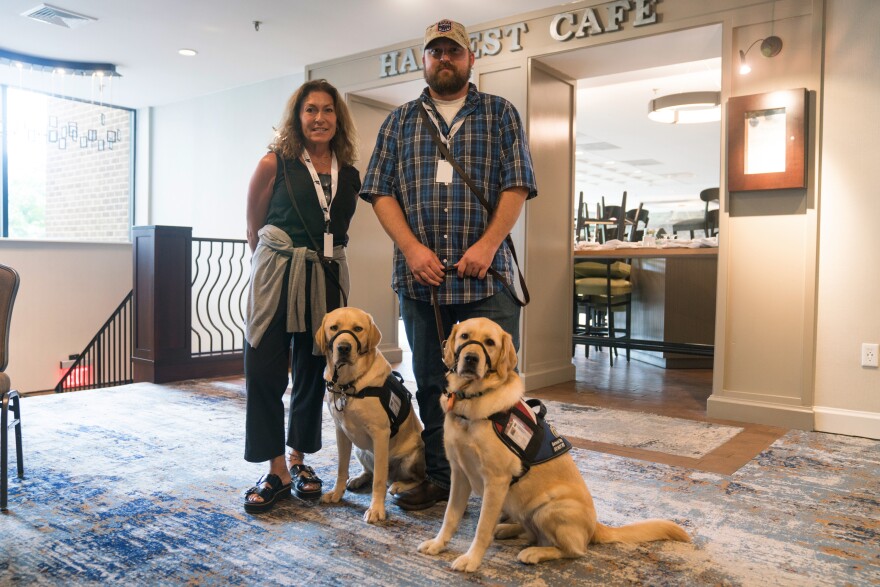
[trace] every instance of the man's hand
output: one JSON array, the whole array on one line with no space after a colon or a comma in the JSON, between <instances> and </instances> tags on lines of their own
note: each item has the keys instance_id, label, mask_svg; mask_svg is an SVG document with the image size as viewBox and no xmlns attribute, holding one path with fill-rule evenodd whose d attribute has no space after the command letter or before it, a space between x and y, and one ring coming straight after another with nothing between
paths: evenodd
<instances>
[{"instance_id":1,"label":"man's hand","mask_svg":"<svg viewBox=\"0 0 880 587\"><path fill-rule=\"evenodd\" d=\"M423 285L430 286L439 286L445 277L444 266L435 253L429 248L418 242L413 242L406 250L402 250L411 271L417 282Z\"/></svg>"},{"instance_id":2,"label":"man's hand","mask_svg":"<svg viewBox=\"0 0 880 587\"><path fill-rule=\"evenodd\" d=\"M459 277L468 277L484 279L490 267L495 255L497 248L487 244L481 239L466 250L464 254L454 266Z\"/></svg>"}]
</instances>

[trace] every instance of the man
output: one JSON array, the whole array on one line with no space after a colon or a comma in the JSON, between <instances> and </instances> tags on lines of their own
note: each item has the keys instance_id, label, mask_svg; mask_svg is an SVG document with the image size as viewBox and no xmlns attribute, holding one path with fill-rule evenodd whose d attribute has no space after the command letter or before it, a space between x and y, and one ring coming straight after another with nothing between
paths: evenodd
<instances>
[{"instance_id":1,"label":"man","mask_svg":"<svg viewBox=\"0 0 880 587\"><path fill-rule=\"evenodd\" d=\"M488 270L495 269L512 288L516 274L511 252L504 241L520 215L525 200L537 195L530 154L519 114L505 99L478 92L469 79L475 58L463 25L444 19L426 29L423 53L424 76L428 85L419 98L394 110L382 125L360 195L372 205L378 219L395 244L392 286L399 296L401 313L412 352L420 415L423 422L428 477L421 485L393 497L394 502L405 510L421 510L449 498L450 472L443 446L443 417L439 399L445 387L445 371L431 293L435 290L445 340L455 322L478 316L491 318L513 335L515 346L519 344L519 308L510 290ZM491 216L437 147L429 125L433 125L450 153L480 189L493 210Z\"/></svg>"}]
</instances>

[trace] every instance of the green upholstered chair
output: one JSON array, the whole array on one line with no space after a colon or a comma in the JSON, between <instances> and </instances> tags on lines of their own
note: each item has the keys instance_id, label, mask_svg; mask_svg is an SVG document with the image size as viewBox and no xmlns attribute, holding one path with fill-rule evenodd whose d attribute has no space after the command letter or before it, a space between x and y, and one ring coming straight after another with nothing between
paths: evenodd
<instances>
[{"instance_id":1,"label":"green upholstered chair","mask_svg":"<svg viewBox=\"0 0 880 587\"><path fill-rule=\"evenodd\" d=\"M631 315L632 284L630 280L631 266L624 261L605 262L593 261L583 261L575 264L574 307L574 333L592 336L604 336L626 340L631 336ZM615 320L615 313L625 313L623 327L618 326ZM616 348L612 346L609 350L610 363L613 367ZM624 341L627 361L630 361L630 350ZM589 356L589 345L586 345L585 354ZM580 323L581 315L585 317L584 325Z\"/></svg>"}]
</instances>

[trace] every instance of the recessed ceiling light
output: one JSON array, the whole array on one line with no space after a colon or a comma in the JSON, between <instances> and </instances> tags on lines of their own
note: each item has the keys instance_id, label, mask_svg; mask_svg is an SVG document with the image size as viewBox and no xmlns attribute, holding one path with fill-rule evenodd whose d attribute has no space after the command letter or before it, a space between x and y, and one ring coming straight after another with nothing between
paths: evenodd
<instances>
[{"instance_id":1,"label":"recessed ceiling light","mask_svg":"<svg viewBox=\"0 0 880 587\"><path fill-rule=\"evenodd\" d=\"M183 56L195 56L199 53L196 50L192 49L188 49L184 48L179 50L178 53Z\"/></svg>"}]
</instances>

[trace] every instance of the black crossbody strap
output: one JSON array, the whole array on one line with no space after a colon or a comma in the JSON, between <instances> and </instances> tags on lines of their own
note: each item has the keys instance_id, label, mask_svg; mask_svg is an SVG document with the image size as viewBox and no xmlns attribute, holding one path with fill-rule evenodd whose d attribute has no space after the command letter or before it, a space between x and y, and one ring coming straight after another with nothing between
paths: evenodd
<instances>
[{"instance_id":1,"label":"black crossbody strap","mask_svg":"<svg viewBox=\"0 0 880 587\"><path fill-rule=\"evenodd\" d=\"M452 156L448 149L441 139L434 123L430 119L424 107L420 105L418 108L421 116L440 152L467 185L487 211L491 220L494 211L491 207L480 189L460 165ZM530 297L523 274L520 269L514 245L509 233L505 239L514 260L524 300L520 300L515 290L498 271L490 267L489 272L507 288L518 305L524 306L529 303Z\"/></svg>"},{"instance_id":2,"label":"black crossbody strap","mask_svg":"<svg viewBox=\"0 0 880 587\"><path fill-rule=\"evenodd\" d=\"M316 253L323 267L325 275L330 277L330 279L337 288L340 294L342 301L342 306L348 306L346 292L332 271L328 267L333 261L323 255L323 248L319 248L308 227L298 207L287 170L286 164L280 153L275 152L277 162L282 168L288 195L294 210L299 218L306 233L313 246L313 249Z\"/></svg>"}]
</instances>

